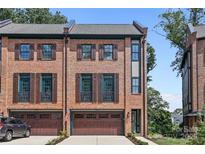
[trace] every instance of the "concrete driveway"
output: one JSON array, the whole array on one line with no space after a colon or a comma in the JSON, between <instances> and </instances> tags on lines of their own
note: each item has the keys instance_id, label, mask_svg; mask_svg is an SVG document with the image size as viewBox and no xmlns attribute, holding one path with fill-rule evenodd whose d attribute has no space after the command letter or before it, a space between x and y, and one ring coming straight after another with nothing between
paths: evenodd
<instances>
[{"instance_id":1,"label":"concrete driveway","mask_svg":"<svg viewBox=\"0 0 205 154\"><path fill-rule=\"evenodd\" d=\"M70 136L70 137L66 139L57 145L133 145L133 143L128 139L124 136Z\"/></svg>"},{"instance_id":2,"label":"concrete driveway","mask_svg":"<svg viewBox=\"0 0 205 154\"><path fill-rule=\"evenodd\" d=\"M44 145L50 140L54 138L56 138L56 136L31 136L28 138L13 138L13 140L9 142L2 142L4 141L0 140L0 145Z\"/></svg>"}]
</instances>

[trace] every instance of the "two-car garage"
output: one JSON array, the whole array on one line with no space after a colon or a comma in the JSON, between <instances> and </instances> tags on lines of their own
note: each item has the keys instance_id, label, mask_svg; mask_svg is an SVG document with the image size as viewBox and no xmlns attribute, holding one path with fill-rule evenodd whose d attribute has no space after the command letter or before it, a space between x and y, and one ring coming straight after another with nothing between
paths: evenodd
<instances>
[{"instance_id":1,"label":"two-car garage","mask_svg":"<svg viewBox=\"0 0 205 154\"><path fill-rule=\"evenodd\" d=\"M71 123L71 134L74 135L123 135L123 112L121 111L89 111L91 112L85 111L86 112L80 111L73 111L71 115L72 120Z\"/></svg>"}]
</instances>

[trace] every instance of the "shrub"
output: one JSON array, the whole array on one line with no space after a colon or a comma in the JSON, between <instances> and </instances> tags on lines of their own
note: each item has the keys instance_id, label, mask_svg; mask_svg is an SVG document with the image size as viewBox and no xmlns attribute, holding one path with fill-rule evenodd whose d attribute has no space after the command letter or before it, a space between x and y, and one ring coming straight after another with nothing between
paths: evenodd
<instances>
[{"instance_id":1,"label":"shrub","mask_svg":"<svg viewBox=\"0 0 205 154\"><path fill-rule=\"evenodd\" d=\"M148 143L140 140L136 138L135 134L131 133L128 133L127 136L128 139L132 142L137 145L148 145Z\"/></svg>"},{"instance_id":2,"label":"shrub","mask_svg":"<svg viewBox=\"0 0 205 154\"><path fill-rule=\"evenodd\" d=\"M60 131L59 136L58 137L48 141L49 142L45 145L55 145L61 142L65 139L69 137L67 133L67 131Z\"/></svg>"}]
</instances>

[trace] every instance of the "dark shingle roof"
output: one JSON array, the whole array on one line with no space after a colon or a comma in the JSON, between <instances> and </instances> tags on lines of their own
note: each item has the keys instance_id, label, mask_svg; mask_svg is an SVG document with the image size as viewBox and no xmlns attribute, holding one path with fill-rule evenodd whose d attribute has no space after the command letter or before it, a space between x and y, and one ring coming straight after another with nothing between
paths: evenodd
<instances>
[{"instance_id":1,"label":"dark shingle roof","mask_svg":"<svg viewBox=\"0 0 205 154\"><path fill-rule=\"evenodd\" d=\"M72 29L71 28L70 34L81 35L85 34L86 35L132 35L140 35L142 34L134 25L130 24L75 24ZM20 24L12 23L0 28L0 34L63 34L65 24Z\"/></svg>"},{"instance_id":2,"label":"dark shingle roof","mask_svg":"<svg viewBox=\"0 0 205 154\"><path fill-rule=\"evenodd\" d=\"M12 23L8 25L1 28L0 29L0 34L63 34L63 29L65 25L63 24L18 24Z\"/></svg>"},{"instance_id":3,"label":"dark shingle roof","mask_svg":"<svg viewBox=\"0 0 205 154\"><path fill-rule=\"evenodd\" d=\"M109 34L114 35L140 35L142 34L135 26L127 24L77 24L76 26L75 24L70 33L71 34L84 34L99 35L97 34L105 35Z\"/></svg>"}]
</instances>

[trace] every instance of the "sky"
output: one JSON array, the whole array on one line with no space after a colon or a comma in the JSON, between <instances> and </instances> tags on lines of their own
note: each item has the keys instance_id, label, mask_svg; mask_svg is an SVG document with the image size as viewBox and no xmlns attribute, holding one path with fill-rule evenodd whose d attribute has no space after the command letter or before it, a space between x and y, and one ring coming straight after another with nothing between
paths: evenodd
<instances>
[{"instance_id":1,"label":"sky","mask_svg":"<svg viewBox=\"0 0 205 154\"><path fill-rule=\"evenodd\" d=\"M160 92L164 100L168 101L170 105L170 112L177 108L181 108L182 105L181 100L181 96L182 92L181 87L181 77L176 77L177 73L172 71L172 68L169 66L174 59L175 54L177 50L171 47L170 42L160 35L155 32L157 30L154 28L160 21L158 16L162 13L166 11L166 9L51 9L52 12L59 10L64 15L70 20L73 19L80 24L121 24L132 24L133 20L137 20L140 23L148 28L148 36L147 40L154 48L156 52L157 64L156 68L150 73L153 80L150 85ZM160 32L163 33L160 29L156 29Z\"/></svg>"}]
</instances>

